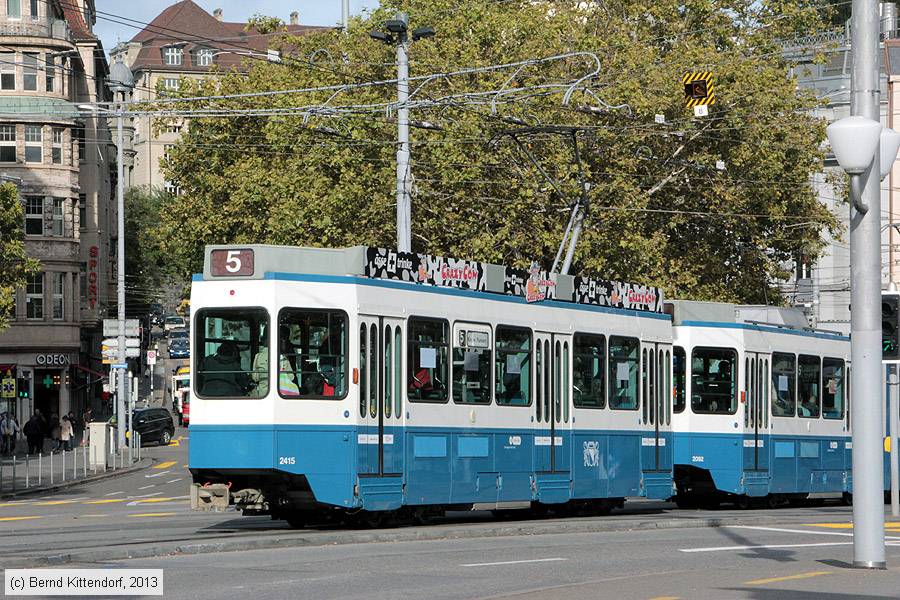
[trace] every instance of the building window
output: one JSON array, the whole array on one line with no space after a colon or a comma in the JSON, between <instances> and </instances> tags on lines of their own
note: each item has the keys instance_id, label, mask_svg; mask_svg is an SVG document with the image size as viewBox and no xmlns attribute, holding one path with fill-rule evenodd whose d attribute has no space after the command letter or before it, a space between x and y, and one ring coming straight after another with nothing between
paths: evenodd
<instances>
[{"instance_id":1,"label":"building window","mask_svg":"<svg viewBox=\"0 0 900 600\"><path fill-rule=\"evenodd\" d=\"M52 273L52 318L55 320L64 320L64 273Z\"/></svg>"},{"instance_id":2,"label":"building window","mask_svg":"<svg viewBox=\"0 0 900 600\"><path fill-rule=\"evenodd\" d=\"M23 53L23 89L27 91L37 91L37 77L38 57L38 53Z\"/></svg>"},{"instance_id":3,"label":"building window","mask_svg":"<svg viewBox=\"0 0 900 600\"><path fill-rule=\"evenodd\" d=\"M39 4L40 0L30 0L30 6L31 10L30 13L33 20L39 20L40 16L39 11Z\"/></svg>"},{"instance_id":4,"label":"building window","mask_svg":"<svg viewBox=\"0 0 900 600\"><path fill-rule=\"evenodd\" d=\"M16 162L16 129L15 125L2 125L0 128L0 162Z\"/></svg>"},{"instance_id":5,"label":"building window","mask_svg":"<svg viewBox=\"0 0 900 600\"><path fill-rule=\"evenodd\" d=\"M32 163L42 163L42 151L43 147L42 136L42 126L29 126L25 125L25 161Z\"/></svg>"},{"instance_id":6,"label":"building window","mask_svg":"<svg viewBox=\"0 0 900 600\"><path fill-rule=\"evenodd\" d=\"M169 46L164 48L163 52L164 54L164 64L171 66L178 66L182 65L183 56L183 52L182 48L175 46Z\"/></svg>"},{"instance_id":7,"label":"building window","mask_svg":"<svg viewBox=\"0 0 900 600\"><path fill-rule=\"evenodd\" d=\"M43 197L35 196L28 196L25 200L26 205L25 210L26 215L25 222L25 231L26 235L43 235Z\"/></svg>"},{"instance_id":8,"label":"building window","mask_svg":"<svg viewBox=\"0 0 900 600\"><path fill-rule=\"evenodd\" d=\"M46 58L46 67L45 71L46 75L46 92L53 92L55 85L55 76L56 72L55 63L55 59L52 55L48 54Z\"/></svg>"},{"instance_id":9,"label":"building window","mask_svg":"<svg viewBox=\"0 0 900 600\"><path fill-rule=\"evenodd\" d=\"M197 51L196 56L197 66L208 67L213 65L213 50L208 48L204 48Z\"/></svg>"},{"instance_id":10,"label":"building window","mask_svg":"<svg viewBox=\"0 0 900 600\"><path fill-rule=\"evenodd\" d=\"M64 218L65 198L53 198L52 225L52 230L51 232L53 236L63 236L64 230Z\"/></svg>"},{"instance_id":11,"label":"building window","mask_svg":"<svg viewBox=\"0 0 900 600\"><path fill-rule=\"evenodd\" d=\"M52 164L62 164L62 159L63 130L62 128L53 128L52 133Z\"/></svg>"},{"instance_id":12,"label":"building window","mask_svg":"<svg viewBox=\"0 0 900 600\"><path fill-rule=\"evenodd\" d=\"M170 134L179 135L181 135L180 134L182 130L182 125L168 125L166 128L166 132Z\"/></svg>"},{"instance_id":13,"label":"building window","mask_svg":"<svg viewBox=\"0 0 900 600\"><path fill-rule=\"evenodd\" d=\"M84 161L86 158L86 144L85 140L84 127L77 127L72 129L72 135L76 138L78 147L78 155L79 161Z\"/></svg>"},{"instance_id":14,"label":"building window","mask_svg":"<svg viewBox=\"0 0 900 600\"><path fill-rule=\"evenodd\" d=\"M28 279L26 286L26 315L27 319L38 320L43 318L43 306L44 302L43 293L43 273L38 273Z\"/></svg>"},{"instance_id":15,"label":"building window","mask_svg":"<svg viewBox=\"0 0 900 600\"><path fill-rule=\"evenodd\" d=\"M79 203L78 207L79 213L79 226L82 230L87 227L87 217L86 210L87 198L86 194L82 193L83 194L79 194Z\"/></svg>"},{"instance_id":16,"label":"building window","mask_svg":"<svg viewBox=\"0 0 900 600\"><path fill-rule=\"evenodd\" d=\"M0 53L0 89L5 90L16 90L16 54L9 52Z\"/></svg>"},{"instance_id":17,"label":"building window","mask_svg":"<svg viewBox=\"0 0 900 600\"><path fill-rule=\"evenodd\" d=\"M21 0L7 0L7 13L8 17L13 18L21 18Z\"/></svg>"}]
</instances>

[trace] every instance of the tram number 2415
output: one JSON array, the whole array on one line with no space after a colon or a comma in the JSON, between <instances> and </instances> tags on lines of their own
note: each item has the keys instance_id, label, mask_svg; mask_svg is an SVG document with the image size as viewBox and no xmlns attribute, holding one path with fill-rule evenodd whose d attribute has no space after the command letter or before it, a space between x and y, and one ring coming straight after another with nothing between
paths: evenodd
<instances>
[{"instance_id":1,"label":"tram number 2415","mask_svg":"<svg viewBox=\"0 0 900 600\"><path fill-rule=\"evenodd\" d=\"M279 459L279 465L296 465L296 458L293 456L280 456Z\"/></svg>"}]
</instances>

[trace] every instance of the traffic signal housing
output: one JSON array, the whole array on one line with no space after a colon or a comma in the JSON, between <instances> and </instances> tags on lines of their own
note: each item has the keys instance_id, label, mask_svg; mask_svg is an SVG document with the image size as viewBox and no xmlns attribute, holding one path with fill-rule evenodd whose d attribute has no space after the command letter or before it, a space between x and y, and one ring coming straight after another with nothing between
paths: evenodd
<instances>
[{"instance_id":1,"label":"traffic signal housing","mask_svg":"<svg viewBox=\"0 0 900 600\"><path fill-rule=\"evenodd\" d=\"M900 360L900 293L896 292L883 292L881 300L882 334L882 361L893 361Z\"/></svg>"},{"instance_id":2,"label":"traffic signal housing","mask_svg":"<svg viewBox=\"0 0 900 600\"><path fill-rule=\"evenodd\" d=\"M19 377L17 380L17 397L25 399L29 398L29 380L23 377Z\"/></svg>"}]
</instances>

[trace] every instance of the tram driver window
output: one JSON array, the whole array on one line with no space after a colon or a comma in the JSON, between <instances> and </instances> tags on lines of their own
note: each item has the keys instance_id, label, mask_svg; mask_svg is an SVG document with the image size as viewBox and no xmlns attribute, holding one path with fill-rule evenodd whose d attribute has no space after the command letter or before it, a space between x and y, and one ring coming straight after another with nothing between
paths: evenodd
<instances>
[{"instance_id":1,"label":"tram driver window","mask_svg":"<svg viewBox=\"0 0 900 600\"><path fill-rule=\"evenodd\" d=\"M446 321L432 319L410 318L408 329L408 357L407 394L410 401L447 402L448 360L448 326Z\"/></svg>"},{"instance_id":2,"label":"tram driver window","mask_svg":"<svg viewBox=\"0 0 900 600\"><path fill-rule=\"evenodd\" d=\"M638 361L640 343L638 339L612 336L609 339L609 390L608 399L610 408L616 410L638 410Z\"/></svg>"},{"instance_id":3,"label":"tram driver window","mask_svg":"<svg viewBox=\"0 0 900 600\"><path fill-rule=\"evenodd\" d=\"M796 412L796 359L793 354L773 353L772 360L772 385L774 392L772 400L772 415L778 417L795 416Z\"/></svg>"},{"instance_id":4,"label":"tram driver window","mask_svg":"<svg viewBox=\"0 0 900 600\"><path fill-rule=\"evenodd\" d=\"M200 311L197 318L195 346L195 378L194 387L198 396L210 398L261 398L267 395L269 382L268 355L268 335L269 321L267 312L263 309L244 308L240 309L205 309Z\"/></svg>"},{"instance_id":5,"label":"tram driver window","mask_svg":"<svg viewBox=\"0 0 900 600\"><path fill-rule=\"evenodd\" d=\"M491 400L491 388L490 383L492 358L491 356L490 331L458 329L456 344L453 349L453 382L452 386L454 402L465 404L489 404Z\"/></svg>"},{"instance_id":6,"label":"tram driver window","mask_svg":"<svg viewBox=\"0 0 900 600\"><path fill-rule=\"evenodd\" d=\"M692 385L691 406L693 412L701 414L735 414L737 407L736 383L737 379L737 352L731 349L719 348L695 348L692 353L692 368L691 381Z\"/></svg>"},{"instance_id":7,"label":"tram driver window","mask_svg":"<svg viewBox=\"0 0 900 600\"><path fill-rule=\"evenodd\" d=\"M822 409L824 419L834 419L839 420L844 418L844 377L845 365L843 360L832 358L823 358L823 387L822 391L823 397Z\"/></svg>"},{"instance_id":8,"label":"tram driver window","mask_svg":"<svg viewBox=\"0 0 900 600\"><path fill-rule=\"evenodd\" d=\"M286 308L279 313L278 328L278 391L282 398L321 398L338 399L345 396L347 388L347 317L343 312L334 311Z\"/></svg>"},{"instance_id":9,"label":"tram driver window","mask_svg":"<svg viewBox=\"0 0 900 600\"><path fill-rule=\"evenodd\" d=\"M596 335L575 333L573 343L574 348L573 379L573 402L575 407L582 408L596 408L601 409L605 407L606 344L604 335Z\"/></svg>"},{"instance_id":10,"label":"tram driver window","mask_svg":"<svg viewBox=\"0 0 900 600\"><path fill-rule=\"evenodd\" d=\"M530 380L531 332L526 329L498 326L496 330L495 344L496 404L511 406L530 406Z\"/></svg>"},{"instance_id":11,"label":"tram driver window","mask_svg":"<svg viewBox=\"0 0 900 600\"><path fill-rule=\"evenodd\" d=\"M682 413L686 407L686 353L684 348L675 346L673 356L674 388L675 397L674 402L674 413Z\"/></svg>"},{"instance_id":12,"label":"tram driver window","mask_svg":"<svg viewBox=\"0 0 900 600\"><path fill-rule=\"evenodd\" d=\"M798 390L799 396L798 413L799 417L818 418L820 414L820 390L821 366L819 357L804 355L800 355L798 363Z\"/></svg>"}]
</instances>

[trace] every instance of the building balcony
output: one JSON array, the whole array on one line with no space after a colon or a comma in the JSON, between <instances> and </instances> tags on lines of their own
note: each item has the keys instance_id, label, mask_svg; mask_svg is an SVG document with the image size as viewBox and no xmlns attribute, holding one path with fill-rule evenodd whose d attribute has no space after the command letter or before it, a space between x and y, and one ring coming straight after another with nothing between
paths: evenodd
<instances>
[{"instance_id":1,"label":"building balcony","mask_svg":"<svg viewBox=\"0 0 900 600\"><path fill-rule=\"evenodd\" d=\"M13 21L7 20L0 22L0 37L5 36L16 36L46 38L61 40L74 44L74 38L68 25L64 20L55 20L50 23L42 21L31 21L24 19L20 21Z\"/></svg>"}]
</instances>

